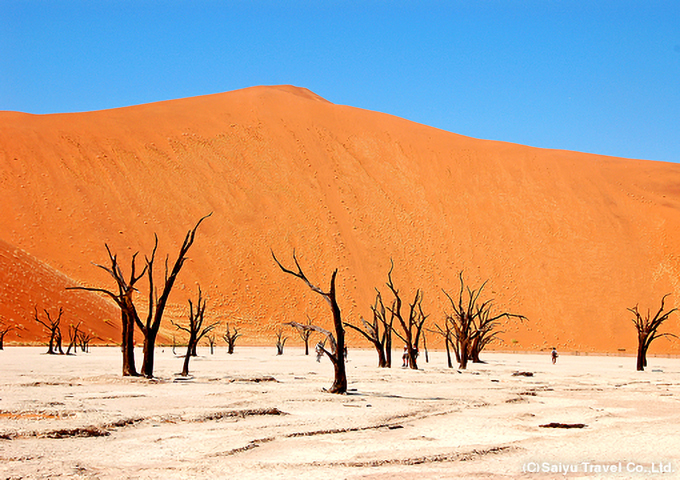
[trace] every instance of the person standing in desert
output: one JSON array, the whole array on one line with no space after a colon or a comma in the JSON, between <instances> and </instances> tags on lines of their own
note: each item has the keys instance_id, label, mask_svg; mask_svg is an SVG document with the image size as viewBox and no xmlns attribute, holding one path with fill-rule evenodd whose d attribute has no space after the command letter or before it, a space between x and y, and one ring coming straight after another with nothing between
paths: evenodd
<instances>
[{"instance_id":1,"label":"person standing in desert","mask_svg":"<svg viewBox=\"0 0 680 480\"><path fill-rule=\"evenodd\" d=\"M558 354L554 346L551 353L552 363L555 364L557 360Z\"/></svg>"}]
</instances>

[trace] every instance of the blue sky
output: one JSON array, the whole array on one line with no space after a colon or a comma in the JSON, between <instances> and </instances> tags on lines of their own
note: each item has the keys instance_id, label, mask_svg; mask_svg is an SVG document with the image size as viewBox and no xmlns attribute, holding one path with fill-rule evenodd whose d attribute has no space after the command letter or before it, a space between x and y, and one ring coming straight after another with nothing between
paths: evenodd
<instances>
[{"instance_id":1,"label":"blue sky","mask_svg":"<svg viewBox=\"0 0 680 480\"><path fill-rule=\"evenodd\" d=\"M258 85L289 84L308 88L332 102L384 112L464 135L549 148L566 149L633 158L680 162L680 1L517 0L421 1L252 1L0 0L0 110L46 113L97 110L227 91Z\"/></svg>"}]
</instances>

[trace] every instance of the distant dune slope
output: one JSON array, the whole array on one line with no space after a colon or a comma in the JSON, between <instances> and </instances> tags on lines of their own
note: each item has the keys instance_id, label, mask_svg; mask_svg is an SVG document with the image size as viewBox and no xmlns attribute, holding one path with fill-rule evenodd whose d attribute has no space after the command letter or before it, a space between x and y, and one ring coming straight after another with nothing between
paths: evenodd
<instances>
[{"instance_id":1,"label":"distant dune slope","mask_svg":"<svg viewBox=\"0 0 680 480\"><path fill-rule=\"evenodd\" d=\"M407 301L422 287L430 322L441 322L447 304L442 289L457 292L459 271L474 286L489 278L487 293L501 308L528 316L524 325L508 324L497 348L524 350L556 346L563 350L634 351L635 335L626 307L657 308L662 294L671 293L670 304L680 303L680 165L541 149L464 137L384 114L331 104L305 89L283 86L253 88L221 94L97 112L38 116L0 111L0 237L84 285L114 287L105 273L91 264L106 262L105 241L128 269L132 253L148 254L158 233L160 253L173 259L186 232L204 213L215 212L201 227L171 300L170 317L182 321L198 283L209 296L209 315L244 331L243 342L269 344L282 321L311 319L330 326L328 307L302 283L280 272L272 260L270 248L286 263L295 249L309 278L326 289L333 269L338 268L338 291L345 320L356 322L369 315L375 287L383 287L391 258L395 262L394 279ZM650 352L680 352L679 341L660 339ZM674 316L667 329L680 333L680 321Z\"/></svg>"},{"instance_id":2,"label":"distant dune slope","mask_svg":"<svg viewBox=\"0 0 680 480\"><path fill-rule=\"evenodd\" d=\"M8 343L30 343L46 338L47 330L34 320L36 310L40 319L47 322L46 310L54 320L58 319L59 308L63 309L60 325L64 349L69 339L69 326L77 326L80 322L80 330L90 335L93 343L103 343L114 344L120 340L120 314L112 303L93 293L81 291L67 291L66 288L78 285L59 272L22 251L0 240L0 318L5 324L15 326L7 335L5 339Z\"/></svg>"}]
</instances>

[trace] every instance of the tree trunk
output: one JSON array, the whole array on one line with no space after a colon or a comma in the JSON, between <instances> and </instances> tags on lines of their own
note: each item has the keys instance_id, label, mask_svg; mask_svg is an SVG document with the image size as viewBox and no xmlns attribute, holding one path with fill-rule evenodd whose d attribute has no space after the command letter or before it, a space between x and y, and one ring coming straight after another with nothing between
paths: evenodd
<instances>
[{"instance_id":1,"label":"tree trunk","mask_svg":"<svg viewBox=\"0 0 680 480\"><path fill-rule=\"evenodd\" d=\"M374 344L377 351L378 357L378 367L381 368L385 368L387 364L386 358L384 350L380 344L381 343L377 342Z\"/></svg>"},{"instance_id":2,"label":"tree trunk","mask_svg":"<svg viewBox=\"0 0 680 480\"><path fill-rule=\"evenodd\" d=\"M59 328L57 328L56 339L56 346L58 350L59 354L63 355L64 353L62 346L62 338L61 333Z\"/></svg>"},{"instance_id":3,"label":"tree trunk","mask_svg":"<svg viewBox=\"0 0 680 480\"><path fill-rule=\"evenodd\" d=\"M47 354L51 354L49 355L56 354L56 353L54 349L55 337L55 333L56 332L52 331L50 337L49 345L48 346L48 350Z\"/></svg>"},{"instance_id":4,"label":"tree trunk","mask_svg":"<svg viewBox=\"0 0 680 480\"><path fill-rule=\"evenodd\" d=\"M130 313L121 307L122 333L122 342L121 344L123 360L122 376L138 376L135 364L134 351L134 330L135 322Z\"/></svg>"},{"instance_id":5,"label":"tree trunk","mask_svg":"<svg viewBox=\"0 0 680 480\"><path fill-rule=\"evenodd\" d=\"M448 368L453 368L450 349L450 340L447 336L447 338L445 338L445 342L447 358Z\"/></svg>"},{"instance_id":6,"label":"tree trunk","mask_svg":"<svg viewBox=\"0 0 680 480\"><path fill-rule=\"evenodd\" d=\"M335 290L337 270L332 273L329 296L336 334L337 343L336 362L334 362L334 382L329 392L342 394L347 392L347 383L345 359L345 332L341 317L341 313L337 302Z\"/></svg>"},{"instance_id":7,"label":"tree trunk","mask_svg":"<svg viewBox=\"0 0 680 480\"><path fill-rule=\"evenodd\" d=\"M189 374L189 363L191 356L192 346L191 344L187 346L187 351L185 355L182 372L181 371L181 376L188 376Z\"/></svg>"},{"instance_id":8,"label":"tree trunk","mask_svg":"<svg viewBox=\"0 0 680 480\"><path fill-rule=\"evenodd\" d=\"M645 361L643 349L640 347L638 348L637 357L637 371L644 371Z\"/></svg>"},{"instance_id":9,"label":"tree trunk","mask_svg":"<svg viewBox=\"0 0 680 480\"><path fill-rule=\"evenodd\" d=\"M645 347L646 341L646 335L639 334L638 339L637 362L637 371L644 371L644 367L646 366L646 351Z\"/></svg>"},{"instance_id":10,"label":"tree trunk","mask_svg":"<svg viewBox=\"0 0 680 480\"><path fill-rule=\"evenodd\" d=\"M459 369L466 369L469 359L469 346L466 340L459 345Z\"/></svg>"},{"instance_id":11,"label":"tree trunk","mask_svg":"<svg viewBox=\"0 0 680 480\"><path fill-rule=\"evenodd\" d=\"M416 370L418 369L417 362L417 348L412 347L409 343L407 350L409 361L409 367L412 369Z\"/></svg>"},{"instance_id":12,"label":"tree trunk","mask_svg":"<svg viewBox=\"0 0 680 480\"><path fill-rule=\"evenodd\" d=\"M149 329L144 337L143 348L143 356L142 373L145 377L149 378L153 378L154 362L155 340L156 342L157 330Z\"/></svg>"}]
</instances>

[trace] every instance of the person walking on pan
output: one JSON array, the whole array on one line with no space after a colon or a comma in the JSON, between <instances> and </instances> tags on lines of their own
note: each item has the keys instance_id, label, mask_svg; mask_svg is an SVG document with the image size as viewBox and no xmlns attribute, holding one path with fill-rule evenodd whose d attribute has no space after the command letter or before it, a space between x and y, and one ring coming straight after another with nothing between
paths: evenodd
<instances>
[{"instance_id":1,"label":"person walking on pan","mask_svg":"<svg viewBox=\"0 0 680 480\"><path fill-rule=\"evenodd\" d=\"M558 355L558 354L556 350L554 346L551 353L552 363L552 364L556 364L557 359Z\"/></svg>"}]
</instances>

